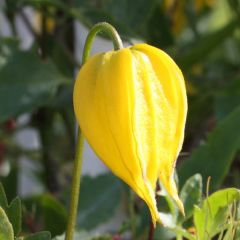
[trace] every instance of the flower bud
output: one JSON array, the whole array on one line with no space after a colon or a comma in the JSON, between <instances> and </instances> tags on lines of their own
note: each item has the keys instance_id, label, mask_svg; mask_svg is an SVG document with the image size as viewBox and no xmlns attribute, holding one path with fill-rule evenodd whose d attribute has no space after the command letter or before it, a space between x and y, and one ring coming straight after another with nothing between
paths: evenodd
<instances>
[{"instance_id":1,"label":"flower bud","mask_svg":"<svg viewBox=\"0 0 240 240\"><path fill-rule=\"evenodd\" d=\"M154 224L160 221L155 198L156 183L159 178L170 195L176 202L183 213L183 204L178 196L176 185L173 178L176 159L182 146L187 109L187 100L184 79L180 70L171 58L161 50L146 44L138 44L131 47L95 55L85 63L78 74L74 90L74 110L82 132L89 143L99 157L112 171L116 175L129 185L146 203L150 210Z\"/></svg>"}]
</instances>

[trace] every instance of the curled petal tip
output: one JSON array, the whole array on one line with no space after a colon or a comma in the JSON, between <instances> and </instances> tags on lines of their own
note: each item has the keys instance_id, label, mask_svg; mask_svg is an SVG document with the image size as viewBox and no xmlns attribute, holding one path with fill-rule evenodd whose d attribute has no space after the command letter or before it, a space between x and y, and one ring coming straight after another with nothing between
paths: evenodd
<instances>
[{"instance_id":1,"label":"curled petal tip","mask_svg":"<svg viewBox=\"0 0 240 240\"><path fill-rule=\"evenodd\" d=\"M178 207L180 211L183 215L184 216L185 216L185 212L183 203L182 202L178 196L175 198L174 197L175 202L176 202Z\"/></svg>"}]
</instances>

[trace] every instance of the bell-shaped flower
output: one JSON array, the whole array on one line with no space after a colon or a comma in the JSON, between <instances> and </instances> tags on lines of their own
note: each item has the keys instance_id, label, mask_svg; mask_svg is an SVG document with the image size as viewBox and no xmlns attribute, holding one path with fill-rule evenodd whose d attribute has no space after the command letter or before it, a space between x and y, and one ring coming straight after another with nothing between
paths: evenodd
<instances>
[{"instance_id":1,"label":"bell-shaped flower","mask_svg":"<svg viewBox=\"0 0 240 240\"><path fill-rule=\"evenodd\" d=\"M74 108L78 122L83 133L89 143L99 157L112 171L116 175L129 185L146 203L150 210L154 224L160 221L155 199L156 183L159 178L169 194L176 202L183 213L183 204L178 196L177 188L174 179L174 173L175 163L183 142L187 108L187 100L184 79L180 70L172 59L165 52L146 44L138 44L128 48L97 54L88 60L82 67L78 75L74 89Z\"/></svg>"}]
</instances>

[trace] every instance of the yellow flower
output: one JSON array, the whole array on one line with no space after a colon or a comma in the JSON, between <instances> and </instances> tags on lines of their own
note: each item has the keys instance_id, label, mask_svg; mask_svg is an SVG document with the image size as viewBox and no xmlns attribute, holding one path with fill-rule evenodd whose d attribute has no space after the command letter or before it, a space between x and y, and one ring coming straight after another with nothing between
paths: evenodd
<instances>
[{"instance_id":1,"label":"yellow flower","mask_svg":"<svg viewBox=\"0 0 240 240\"><path fill-rule=\"evenodd\" d=\"M35 17L35 22L34 26L36 31L40 34L42 30L42 22L43 16L41 12L36 12ZM50 16L47 16L46 19L46 30L48 33L52 33L56 25L56 22L54 18Z\"/></svg>"},{"instance_id":2,"label":"yellow flower","mask_svg":"<svg viewBox=\"0 0 240 240\"><path fill-rule=\"evenodd\" d=\"M83 66L78 74L74 90L74 107L77 119L84 135L98 156L112 171L116 175L128 184L147 204L150 210L154 224L160 221L155 198L156 183L159 177L162 183L178 205L182 212L184 211L182 203L178 196L177 190L173 175L176 159L182 146L187 109L187 101L184 81L181 71L170 57L162 51L146 44L138 44L129 48L97 54L88 60Z\"/></svg>"},{"instance_id":3,"label":"yellow flower","mask_svg":"<svg viewBox=\"0 0 240 240\"><path fill-rule=\"evenodd\" d=\"M185 11L186 5L186 0L177 1L175 0L166 0L164 1L165 5L165 8L168 13L170 17L172 27L171 27L174 34L176 35L180 33L183 29L185 26L187 22L187 19Z\"/></svg>"}]
</instances>

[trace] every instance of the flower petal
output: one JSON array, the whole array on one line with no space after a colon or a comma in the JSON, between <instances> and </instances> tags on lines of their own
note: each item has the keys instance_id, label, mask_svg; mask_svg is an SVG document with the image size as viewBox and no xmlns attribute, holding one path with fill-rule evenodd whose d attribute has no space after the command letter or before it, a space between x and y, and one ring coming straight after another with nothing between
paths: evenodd
<instances>
[{"instance_id":1,"label":"flower petal","mask_svg":"<svg viewBox=\"0 0 240 240\"><path fill-rule=\"evenodd\" d=\"M180 70L171 58L167 54L160 50L151 46L144 44L138 44L133 47L133 49L145 54L150 62L154 73L161 85L166 98L169 104L164 110L160 100L158 100L158 107L154 108L158 112L159 126L155 128L158 133L159 148L164 148L158 155L159 176L166 189L177 203L181 211L184 212L182 204L178 196L176 185L173 178L176 159L181 149L183 142L187 110L187 100L184 79ZM160 125L166 126L161 129ZM164 115L161 120L162 113Z\"/></svg>"}]
</instances>

